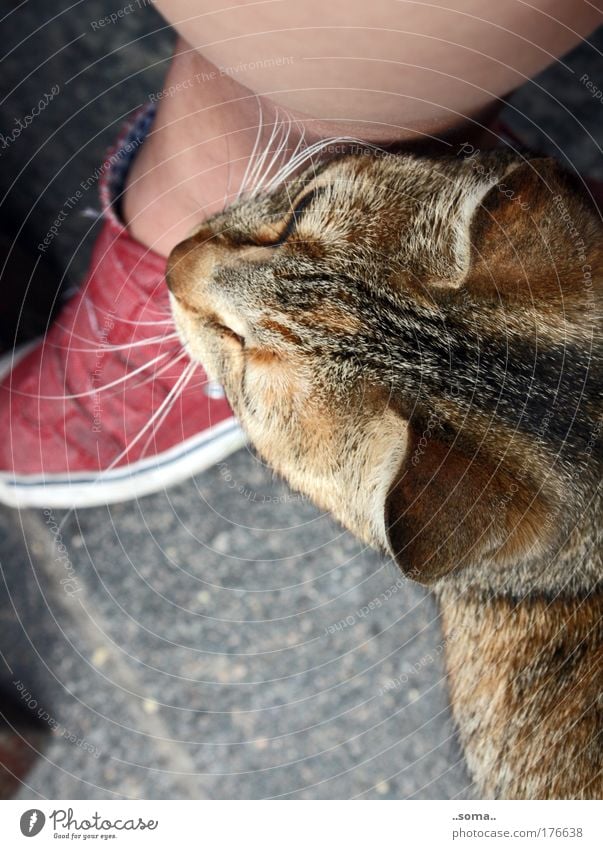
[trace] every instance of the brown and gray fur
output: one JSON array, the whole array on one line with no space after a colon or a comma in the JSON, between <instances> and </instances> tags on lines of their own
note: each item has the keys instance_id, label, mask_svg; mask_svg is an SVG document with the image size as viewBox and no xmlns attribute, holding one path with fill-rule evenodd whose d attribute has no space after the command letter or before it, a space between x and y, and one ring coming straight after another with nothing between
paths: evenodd
<instances>
[{"instance_id":1,"label":"brown and gray fur","mask_svg":"<svg viewBox=\"0 0 603 849\"><path fill-rule=\"evenodd\" d=\"M504 798L587 798L603 796L603 572L601 539L603 230L599 215L556 163L499 151L463 159L365 153L337 158L272 191L242 201L206 223L171 254L168 273L175 319L189 353L225 386L229 400L257 450L279 472L363 540L393 557L406 576L433 587L442 607L452 708L469 766L481 795Z\"/></svg>"}]
</instances>

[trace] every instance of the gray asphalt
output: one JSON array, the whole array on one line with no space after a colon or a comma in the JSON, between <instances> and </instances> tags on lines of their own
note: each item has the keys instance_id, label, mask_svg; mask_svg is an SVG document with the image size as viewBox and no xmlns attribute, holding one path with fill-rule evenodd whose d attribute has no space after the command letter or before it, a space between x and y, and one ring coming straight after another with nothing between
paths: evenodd
<instances>
[{"instance_id":1,"label":"gray asphalt","mask_svg":"<svg viewBox=\"0 0 603 849\"><path fill-rule=\"evenodd\" d=\"M62 512L0 510L0 689L31 709L49 733L43 750L18 791L19 798L471 798L471 786L450 718L437 610L432 599L417 584L401 583L393 565L359 545L333 521L291 491L245 449L219 467L167 491L132 503L78 511L65 518ZM4 128L26 113L56 83L61 92L13 144L1 150L0 186L6 195L2 209L25 244L38 244L71 193L96 169L123 116L160 88L173 37L150 7L122 18L118 24L93 31L91 23L113 10L102 2L44 4L34 0L12 13L5 25L3 83L11 93L0 108ZM578 171L602 177L603 106L579 78L584 74L603 88L602 33L511 98L507 118L532 146L556 155ZM91 191L66 218L49 255L56 292L73 289L83 273L94 232L87 208L99 208ZM2 14L15 7L3 1Z\"/></svg>"}]
</instances>

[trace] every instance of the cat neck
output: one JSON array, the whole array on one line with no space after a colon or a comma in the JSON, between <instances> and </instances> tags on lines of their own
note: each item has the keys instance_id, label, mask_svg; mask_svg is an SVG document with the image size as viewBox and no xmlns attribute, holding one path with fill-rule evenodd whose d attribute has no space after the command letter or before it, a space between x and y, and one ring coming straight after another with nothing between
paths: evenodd
<instances>
[{"instance_id":1,"label":"cat neck","mask_svg":"<svg viewBox=\"0 0 603 849\"><path fill-rule=\"evenodd\" d=\"M561 532L557 541L545 554L532 555L528 553L523 559L511 564L498 563L491 557L449 575L437 582L434 588L436 594L453 595L478 592L488 598L495 596L505 596L521 601L529 597L547 597L552 600L565 596L585 597L603 590L603 495L600 486L583 507L579 519L574 523L568 522L568 527Z\"/></svg>"}]
</instances>

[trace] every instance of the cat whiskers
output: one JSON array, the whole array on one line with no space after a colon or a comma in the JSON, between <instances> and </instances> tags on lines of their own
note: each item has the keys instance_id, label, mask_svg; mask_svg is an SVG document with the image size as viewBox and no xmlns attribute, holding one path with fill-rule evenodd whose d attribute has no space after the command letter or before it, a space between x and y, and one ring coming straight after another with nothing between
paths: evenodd
<instances>
[{"instance_id":1,"label":"cat whiskers","mask_svg":"<svg viewBox=\"0 0 603 849\"><path fill-rule=\"evenodd\" d=\"M251 171L254 164L255 160L261 140L263 128L263 112L261 102L258 96L256 94L256 99L258 106L258 123L255 141L246 167L236 199L238 199L243 195L251 181Z\"/></svg>"},{"instance_id":2,"label":"cat whiskers","mask_svg":"<svg viewBox=\"0 0 603 849\"><path fill-rule=\"evenodd\" d=\"M159 368L153 371L153 373L147 377L128 388L135 389L154 381L161 375L168 371L184 358L189 356L186 350L183 347L178 354L169 362L164 364Z\"/></svg>"},{"instance_id":3,"label":"cat whiskers","mask_svg":"<svg viewBox=\"0 0 603 849\"><path fill-rule=\"evenodd\" d=\"M305 129L296 118L281 109L276 108L271 133L261 153L260 148L265 127L265 123L261 101L257 97L258 107L258 121L256 137L236 199L248 193L252 198L263 190L266 183L271 178L276 167L279 172L291 158L297 156L305 144ZM298 135L298 139L292 152L290 152L290 141L294 127Z\"/></svg>"},{"instance_id":4,"label":"cat whiskers","mask_svg":"<svg viewBox=\"0 0 603 849\"><path fill-rule=\"evenodd\" d=\"M169 356L171 352L165 351L132 371L101 387L93 387L92 389L81 392L61 395L44 395L37 393L28 393L20 392L15 389L10 390L15 394L25 397L35 398L41 400L48 400L57 401L70 400L97 395L102 392L115 387L123 383Z\"/></svg>"},{"instance_id":5,"label":"cat whiskers","mask_svg":"<svg viewBox=\"0 0 603 849\"><path fill-rule=\"evenodd\" d=\"M141 365L118 378L101 386L94 386L90 389L77 393L72 393L60 395L44 395L37 393L16 393L26 397L34 397L40 400L53 400L60 401L95 396L121 385L157 364L162 363L160 371L162 372L171 366L186 354L181 344L178 332L174 329L172 332L127 343L113 345L97 344L87 348L83 347L52 345L54 348L76 353L97 353L99 360L107 354L120 351L127 351L135 348L149 346L158 346L168 343L178 342L176 359L166 363L162 361L174 354L174 345L170 343L170 349L161 352ZM72 333L71 338L87 343L92 344L94 340ZM159 372L155 371L151 377L156 376Z\"/></svg>"},{"instance_id":6,"label":"cat whiskers","mask_svg":"<svg viewBox=\"0 0 603 849\"><path fill-rule=\"evenodd\" d=\"M96 476L95 482L100 482L103 476L115 468L120 461L125 457L152 426L153 429L141 453L142 458L151 440L180 396L188 385L193 374L198 367L198 363L190 362L185 368L160 405L150 418L137 434L111 463L108 467ZM62 530L66 521L75 511L76 507L71 507L59 523L59 529Z\"/></svg>"},{"instance_id":7,"label":"cat whiskers","mask_svg":"<svg viewBox=\"0 0 603 849\"><path fill-rule=\"evenodd\" d=\"M174 326L173 316L169 315L171 316L162 320L152 321L138 321L121 318L119 319L119 323L131 325L136 327L151 326Z\"/></svg>"},{"instance_id":8,"label":"cat whiskers","mask_svg":"<svg viewBox=\"0 0 603 849\"><path fill-rule=\"evenodd\" d=\"M180 335L175 331L161 336L151 337L132 342L116 345L98 345L88 348L77 348L73 346L64 346L52 344L52 347L72 352L85 353L106 353L130 349L147 345L156 345L177 339ZM76 334L72 334L72 337L85 342L92 342Z\"/></svg>"},{"instance_id":9,"label":"cat whiskers","mask_svg":"<svg viewBox=\"0 0 603 849\"><path fill-rule=\"evenodd\" d=\"M310 144L306 144L306 135L304 126L294 117L286 112L281 119L282 112L276 109L271 133L262 152L259 152L265 124L261 102L258 97L258 123L256 136L246 169L236 199L246 194L253 198L263 191L270 192L277 188L297 171L310 164L316 165L322 162L322 155L328 148L336 145L348 147L354 145L368 150L382 151L382 147L352 136L333 136L318 140ZM289 143L294 126L299 136L298 140L293 150L289 153ZM281 164L274 170L280 160Z\"/></svg>"},{"instance_id":10,"label":"cat whiskers","mask_svg":"<svg viewBox=\"0 0 603 849\"><path fill-rule=\"evenodd\" d=\"M115 462L118 462L138 441L150 425L154 425L151 432L141 451L141 457L144 457L147 450L152 440L173 408L179 397L190 384L191 379L195 371L199 368L199 364L194 362L189 362L176 382L158 409L153 415L151 419Z\"/></svg>"},{"instance_id":11,"label":"cat whiskers","mask_svg":"<svg viewBox=\"0 0 603 849\"><path fill-rule=\"evenodd\" d=\"M265 165L272 147L279 135L283 133L283 126L279 121L279 113L277 108L275 115L271 133L262 153L253 155L258 158L253 164L248 176L247 184L251 187L250 194L254 195L259 180L265 172ZM258 132L261 132L263 128L263 120L258 125Z\"/></svg>"},{"instance_id":12,"label":"cat whiskers","mask_svg":"<svg viewBox=\"0 0 603 849\"><path fill-rule=\"evenodd\" d=\"M112 470L132 449L140 440L149 429L154 426L160 417L162 422L165 417L163 413L167 414L171 409L178 397L184 390L194 371L198 367L196 363L191 362L185 368L157 409L137 434L122 451L103 472L103 474ZM155 433L158 425L154 428L153 433Z\"/></svg>"},{"instance_id":13,"label":"cat whiskers","mask_svg":"<svg viewBox=\"0 0 603 849\"><path fill-rule=\"evenodd\" d=\"M333 136L318 140L296 152L274 176L265 187L266 191L271 192L277 188L297 171L301 170L309 164L315 168L323 162L323 152L328 152L328 148L337 146L345 148L354 146L363 150L368 150L378 153L385 153L384 149L378 145L353 136Z\"/></svg>"},{"instance_id":14,"label":"cat whiskers","mask_svg":"<svg viewBox=\"0 0 603 849\"><path fill-rule=\"evenodd\" d=\"M270 144L267 148L262 160L262 164L260 169L255 176L255 182L251 194L253 197L260 192L276 164L284 159L287 154L293 125L293 121L290 116L287 124L281 123L279 133L275 138L276 148L271 158L267 161L266 154L270 149ZM278 110L275 119L278 122Z\"/></svg>"}]
</instances>

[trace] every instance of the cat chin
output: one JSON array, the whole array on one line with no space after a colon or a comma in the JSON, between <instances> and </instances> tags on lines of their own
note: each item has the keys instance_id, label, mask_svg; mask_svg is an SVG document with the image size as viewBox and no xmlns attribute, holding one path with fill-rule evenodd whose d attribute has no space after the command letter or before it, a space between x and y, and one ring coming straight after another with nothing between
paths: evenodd
<instances>
[{"instance_id":1,"label":"cat chin","mask_svg":"<svg viewBox=\"0 0 603 849\"><path fill-rule=\"evenodd\" d=\"M260 419L255 415L250 419L243 410L239 420L258 451L271 466L288 481L293 488L307 496L321 509L329 511L345 527L366 544L388 555L393 555L385 521L385 505L391 486L405 461L408 449L407 423L391 410L382 411L376 416L368 416L361 423L357 419L347 420L332 410L325 414L309 398L303 409L295 411L293 418L276 416L268 410Z\"/></svg>"},{"instance_id":2,"label":"cat chin","mask_svg":"<svg viewBox=\"0 0 603 849\"><path fill-rule=\"evenodd\" d=\"M170 292L170 304L175 327L183 347L192 361L200 363L203 367L210 381L221 381L215 355L212 357L212 349L216 349L216 344L209 343L209 333L200 331L198 318L192 315L178 303L177 299Z\"/></svg>"}]
</instances>

